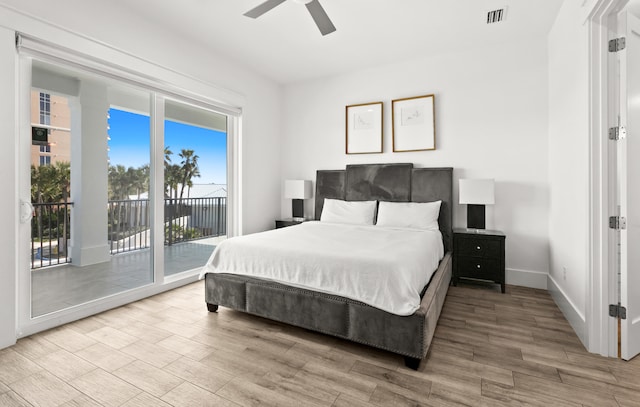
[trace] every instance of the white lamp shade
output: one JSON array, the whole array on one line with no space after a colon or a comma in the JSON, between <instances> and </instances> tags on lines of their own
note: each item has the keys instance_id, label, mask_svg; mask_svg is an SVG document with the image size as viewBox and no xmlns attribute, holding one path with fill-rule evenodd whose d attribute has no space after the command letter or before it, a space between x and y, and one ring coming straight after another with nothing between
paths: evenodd
<instances>
[{"instance_id":1,"label":"white lamp shade","mask_svg":"<svg viewBox=\"0 0 640 407\"><path fill-rule=\"evenodd\" d=\"M486 205L495 203L494 184L494 179L459 179L459 204L482 204Z\"/></svg>"},{"instance_id":2,"label":"white lamp shade","mask_svg":"<svg viewBox=\"0 0 640 407\"><path fill-rule=\"evenodd\" d=\"M285 180L284 197L287 199L308 199L312 197L312 185L311 181L307 180Z\"/></svg>"}]
</instances>

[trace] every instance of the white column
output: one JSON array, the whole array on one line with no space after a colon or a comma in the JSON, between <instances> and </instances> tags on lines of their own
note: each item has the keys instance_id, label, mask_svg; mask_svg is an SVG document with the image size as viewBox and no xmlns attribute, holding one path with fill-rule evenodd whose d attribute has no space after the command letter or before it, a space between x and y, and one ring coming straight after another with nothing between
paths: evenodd
<instances>
[{"instance_id":1,"label":"white column","mask_svg":"<svg viewBox=\"0 0 640 407\"><path fill-rule=\"evenodd\" d=\"M108 135L107 131L109 107L107 89L104 84L94 81L81 80L79 97L70 100L71 116L71 196L73 204L71 226L71 249L72 265L84 266L109 261L110 256L107 238L108 230L108 215L107 211L108 191Z\"/></svg>"}]
</instances>

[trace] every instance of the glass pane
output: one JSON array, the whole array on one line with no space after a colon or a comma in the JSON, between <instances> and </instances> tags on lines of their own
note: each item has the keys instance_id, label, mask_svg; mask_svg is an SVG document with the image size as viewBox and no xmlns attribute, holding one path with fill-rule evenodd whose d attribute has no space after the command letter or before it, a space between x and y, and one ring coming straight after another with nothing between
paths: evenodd
<instances>
[{"instance_id":1,"label":"glass pane","mask_svg":"<svg viewBox=\"0 0 640 407\"><path fill-rule=\"evenodd\" d=\"M165 201L164 208L165 230L165 275L170 275L202 267L210 256L216 244L226 238L227 198L227 116L174 101L168 100L165 104Z\"/></svg>"},{"instance_id":2,"label":"glass pane","mask_svg":"<svg viewBox=\"0 0 640 407\"><path fill-rule=\"evenodd\" d=\"M31 120L33 126L47 128L49 133L47 141L34 141L31 147L31 192L34 211L31 239L32 317L38 316L153 283L148 196L150 143L149 93L107 78L34 60L32 69Z\"/></svg>"}]
</instances>

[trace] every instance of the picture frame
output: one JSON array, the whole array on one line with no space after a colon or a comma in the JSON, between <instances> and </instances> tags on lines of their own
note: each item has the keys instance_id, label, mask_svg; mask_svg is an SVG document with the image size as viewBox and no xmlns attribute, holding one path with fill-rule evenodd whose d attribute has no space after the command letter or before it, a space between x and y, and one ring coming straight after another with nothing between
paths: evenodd
<instances>
[{"instance_id":1,"label":"picture frame","mask_svg":"<svg viewBox=\"0 0 640 407\"><path fill-rule=\"evenodd\" d=\"M345 137L345 154L371 154L383 152L383 102L373 102L369 103L350 105L346 106L345 111L346 118L345 119L346 132Z\"/></svg>"},{"instance_id":2,"label":"picture frame","mask_svg":"<svg viewBox=\"0 0 640 407\"><path fill-rule=\"evenodd\" d=\"M433 93L428 95L418 96L392 100L392 136L393 152L406 152L436 150L435 135L435 97Z\"/></svg>"}]
</instances>

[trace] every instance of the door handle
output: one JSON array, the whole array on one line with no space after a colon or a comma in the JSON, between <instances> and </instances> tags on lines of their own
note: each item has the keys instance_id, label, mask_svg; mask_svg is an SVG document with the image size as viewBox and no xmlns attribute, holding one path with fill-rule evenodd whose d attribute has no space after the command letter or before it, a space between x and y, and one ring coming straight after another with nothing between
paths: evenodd
<instances>
[{"instance_id":1,"label":"door handle","mask_svg":"<svg viewBox=\"0 0 640 407\"><path fill-rule=\"evenodd\" d=\"M20 200L20 216L19 218L21 223L25 223L29 222L32 218L33 216L34 208L32 204L28 201L22 200Z\"/></svg>"}]
</instances>

